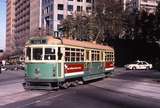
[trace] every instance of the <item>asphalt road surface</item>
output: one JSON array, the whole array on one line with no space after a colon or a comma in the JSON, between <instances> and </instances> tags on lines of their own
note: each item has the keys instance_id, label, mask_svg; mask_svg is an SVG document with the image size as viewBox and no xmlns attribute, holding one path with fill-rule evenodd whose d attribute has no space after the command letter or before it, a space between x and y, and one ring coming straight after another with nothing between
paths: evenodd
<instances>
[{"instance_id":1,"label":"asphalt road surface","mask_svg":"<svg viewBox=\"0 0 160 108\"><path fill-rule=\"evenodd\" d=\"M17 71L13 70L14 71L8 70L4 71L3 70L1 74L0 75L0 85L4 85L5 84L19 82L23 80L24 80L24 71L22 70Z\"/></svg>"},{"instance_id":2,"label":"asphalt road surface","mask_svg":"<svg viewBox=\"0 0 160 108\"><path fill-rule=\"evenodd\" d=\"M63 90L53 91L26 91L22 90L22 91L16 94L0 96L1 100L0 101L0 108L160 108L160 85L159 81L160 77L160 72L153 70L135 70L137 71L127 70L127 71L123 68L117 68L111 78L104 78L106 79L91 82L88 84L78 86ZM3 104L2 100L6 102L6 104ZM5 101L4 100L5 98L9 100ZM12 103L10 99L14 100ZM0 88L2 87L0 84ZM16 85L19 86L21 85Z\"/></svg>"}]
</instances>

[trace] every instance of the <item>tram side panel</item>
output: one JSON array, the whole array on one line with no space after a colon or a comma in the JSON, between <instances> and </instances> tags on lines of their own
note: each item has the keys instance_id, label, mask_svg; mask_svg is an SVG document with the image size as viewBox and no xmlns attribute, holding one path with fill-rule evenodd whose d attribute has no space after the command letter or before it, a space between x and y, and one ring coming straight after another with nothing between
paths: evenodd
<instances>
[{"instance_id":1,"label":"tram side panel","mask_svg":"<svg viewBox=\"0 0 160 108\"><path fill-rule=\"evenodd\" d=\"M104 78L105 76L104 69L101 62L93 62L95 63L91 62L86 63L82 62L84 63L65 63L64 68L64 74L65 72L64 76L66 80L69 79L77 78L81 78L85 81L87 81L100 78Z\"/></svg>"},{"instance_id":2,"label":"tram side panel","mask_svg":"<svg viewBox=\"0 0 160 108\"><path fill-rule=\"evenodd\" d=\"M114 62L112 61L107 61L109 62L105 62L104 66L105 70L104 69L106 76L107 76L111 75L114 70Z\"/></svg>"},{"instance_id":3,"label":"tram side panel","mask_svg":"<svg viewBox=\"0 0 160 108\"><path fill-rule=\"evenodd\" d=\"M103 67L102 62L88 62L86 63L85 72L83 78L84 81L87 81L100 78L104 78L105 76Z\"/></svg>"},{"instance_id":4,"label":"tram side panel","mask_svg":"<svg viewBox=\"0 0 160 108\"><path fill-rule=\"evenodd\" d=\"M71 63L65 63L64 66L64 75L65 79L69 79L72 78L70 79L75 78L79 78L83 76L84 74L84 63L73 63L69 62Z\"/></svg>"},{"instance_id":5,"label":"tram side panel","mask_svg":"<svg viewBox=\"0 0 160 108\"><path fill-rule=\"evenodd\" d=\"M26 74L25 72L26 76L26 82L31 84L32 83L46 82L46 83L62 81L65 79L61 78L62 73L61 70L61 64L59 63L27 63L26 66Z\"/></svg>"}]
</instances>

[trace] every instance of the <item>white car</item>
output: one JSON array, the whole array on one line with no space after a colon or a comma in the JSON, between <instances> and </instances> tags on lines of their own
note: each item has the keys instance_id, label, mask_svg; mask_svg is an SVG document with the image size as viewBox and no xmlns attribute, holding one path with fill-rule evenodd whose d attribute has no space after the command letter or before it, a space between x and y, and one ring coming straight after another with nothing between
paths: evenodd
<instances>
[{"instance_id":1,"label":"white car","mask_svg":"<svg viewBox=\"0 0 160 108\"><path fill-rule=\"evenodd\" d=\"M147 70L152 69L152 64L147 63L149 62L143 61L138 61L140 60L136 61L130 64L128 64L124 66L126 69L130 69L134 70L139 69L146 69Z\"/></svg>"}]
</instances>

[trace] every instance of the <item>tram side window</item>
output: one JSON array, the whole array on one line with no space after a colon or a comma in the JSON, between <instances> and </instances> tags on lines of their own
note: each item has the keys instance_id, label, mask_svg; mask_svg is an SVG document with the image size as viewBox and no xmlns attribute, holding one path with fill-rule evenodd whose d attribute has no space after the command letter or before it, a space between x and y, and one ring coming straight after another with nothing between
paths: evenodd
<instances>
[{"instance_id":1,"label":"tram side window","mask_svg":"<svg viewBox=\"0 0 160 108\"><path fill-rule=\"evenodd\" d=\"M84 50L83 49L69 48L65 48L65 61L84 61Z\"/></svg>"},{"instance_id":2,"label":"tram side window","mask_svg":"<svg viewBox=\"0 0 160 108\"><path fill-rule=\"evenodd\" d=\"M92 57L91 55L92 61L99 61L100 59L100 51L92 51L91 54L92 52Z\"/></svg>"},{"instance_id":3,"label":"tram side window","mask_svg":"<svg viewBox=\"0 0 160 108\"><path fill-rule=\"evenodd\" d=\"M26 57L27 55L26 59L28 60L31 60L31 48L29 46L26 50Z\"/></svg>"},{"instance_id":4,"label":"tram side window","mask_svg":"<svg viewBox=\"0 0 160 108\"><path fill-rule=\"evenodd\" d=\"M89 61L89 50L86 50L86 60Z\"/></svg>"},{"instance_id":5,"label":"tram side window","mask_svg":"<svg viewBox=\"0 0 160 108\"><path fill-rule=\"evenodd\" d=\"M75 61L75 48L71 48L71 61Z\"/></svg>"},{"instance_id":6,"label":"tram side window","mask_svg":"<svg viewBox=\"0 0 160 108\"><path fill-rule=\"evenodd\" d=\"M70 48L65 48L65 61L70 61Z\"/></svg>"},{"instance_id":7,"label":"tram side window","mask_svg":"<svg viewBox=\"0 0 160 108\"><path fill-rule=\"evenodd\" d=\"M101 51L101 60L103 61L104 60L103 55L103 51Z\"/></svg>"},{"instance_id":8,"label":"tram side window","mask_svg":"<svg viewBox=\"0 0 160 108\"><path fill-rule=\"evenodd\" d=\"M42 52L43 52L42 48L33 48L33 60L42 60Z\"/></svg>"},{"instance_id":9,"label":"tram side window","mask_svg":"<svg viewBox=\"0 0 160 108\"><path fill-rule=\"evenodd\" d=\"M105 61L114 61L114 56L113 52L105 52Z\"/></svg>"},{"instance_id":10,"label":"tram side window","mask_svg":"<svg viewBox=\"0 0 160 108\"><path fill-rule=\"evenodd\" d=\"M47 60L55 60L56 58L55 53L55 49L53 48L45 48L45 52L44 59Z\"/></svg>"},{"instance_id":11,"label":"tram side window","mask_svg":"<svg viewBox=\"0 0 160 108\"><path fill-rule=\"evenodd\" d=\"M81 58L80 56L82 62L83 60L84 62L84 51L85 50L81 49Z\"/></svg>"},{"instance_id":12,"label":"tram side window","mask_svg":"<svg viewBox=\"0 0 160 108\"><path fill-rule=\"evenodd\" d=\"M76 61L80 61L80 49L76 49Z\"/></svg>"},{"instance_id":13,"label":"tram side window","mask_svg":"<svg viewBox=\"0 0 160 108\"><path fill-rule=\"evenodd\" d=\"M96 60L99 61L100 59L100 51L96 51Z\"/></svg>"}]
</instances>

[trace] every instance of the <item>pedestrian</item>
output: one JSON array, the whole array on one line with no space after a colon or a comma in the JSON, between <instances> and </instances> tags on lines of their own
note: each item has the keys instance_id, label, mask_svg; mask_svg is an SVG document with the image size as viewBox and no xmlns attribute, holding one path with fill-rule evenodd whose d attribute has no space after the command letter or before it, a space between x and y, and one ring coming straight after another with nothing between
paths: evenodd
<instances>
[{"instance_id":1,"label":"pedestrian","mask_svg":"<svg viewBox=\"0 0 160 108\"><path fill-rule=\"evenodd\" d=\"M5 66L6 62L5 60L2 60L2 66Z\"/></svg>"}]
</instances>

